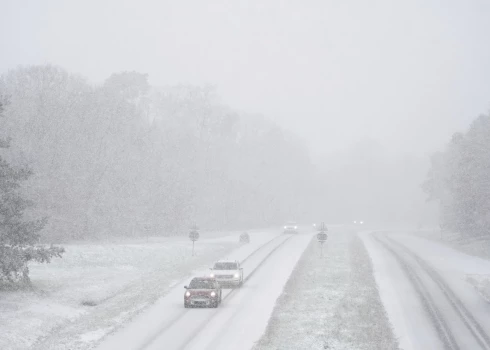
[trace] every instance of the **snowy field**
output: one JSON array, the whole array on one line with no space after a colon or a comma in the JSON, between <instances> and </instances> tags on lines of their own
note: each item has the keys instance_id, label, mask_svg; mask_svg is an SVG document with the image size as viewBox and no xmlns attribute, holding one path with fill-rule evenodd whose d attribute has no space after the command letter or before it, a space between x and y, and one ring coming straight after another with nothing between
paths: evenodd
<instances>
[{"instance_id":1,"label":"snowy field","mask_svg":"<svg viewBox=\"0 0 490 350\"><path fill-rule=\"evenodd\" d=\"M323 258L317 241L313 240L298 263L281 296L277 301L275 308L265 333L256 345L254 350L299 349L323 350L328 349L397 349L397 344L380 300L374 279L370 259L362 243L355 233L347 229L336 228L332 230L325 245Z\"/></svg>"},{"instance_id":2,"label":"snowy field","mask_svg":"<svg viewBox=\"0 0 490 350\"><path fill-rule=\"evenodd\" d=\"M191 256L191 242L184 237L173 237L165 239L155 239L106 244L65 244L66 253L62 259L55 259L51 264L43 265L32 264L30 268L33 286L32 290L10 291L0 291L0 349L6 350L13 349L89 349L102 338L130 320L137 314L167 292L172 286L191 275L193 270L208 267L217 259L227 255L232 250L239 247L237 234L212 234L216 238L204 239L196 243L196 256ZM251 233L252 242L246 249L251 249L270 237L271 233L263 234L257 231Z\"/></svg>"}]
</instances>

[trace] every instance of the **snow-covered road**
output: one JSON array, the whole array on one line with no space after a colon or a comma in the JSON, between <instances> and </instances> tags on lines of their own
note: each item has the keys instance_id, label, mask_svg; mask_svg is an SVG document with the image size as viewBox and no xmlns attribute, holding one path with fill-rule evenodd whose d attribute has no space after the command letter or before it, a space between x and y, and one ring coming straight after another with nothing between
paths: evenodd
<instances>
[{"instance_id":1,"label":"snow-covered road","mask_svg":"<svg viewBox=\"0 0 490 350\"><path fill-rule=\"evenodd\" d=\"M490 261L466 255L435 242L405 234L381 233L370 233L366 232L361 235L371 256L376 279L382 300L400 343L402 349L490 349L490 306L466 281L466 274L490 274Z\"/></svg>"},{"instance_id":2,"label":"snow-covered road","mask_svg":"<svg viewBox=\"0 0 490 350\"><path fill-rule=\"evenodd\" d=\"M313 232L309 234L289 235L279 235L256 249L241 250L231 257L242 261L245 277L245 282L242 288L233 290L223 290L223 302L218 309L184 309L183 304L184 286L188 281L177 284L166 296L161 298L155 305L117 333L109 337L99 346L98 350L119 349L209 349L251 349L265 329L276 300L280 295L295 265L311 239ZM196 275L205 275L210 271L199 271Z\"/></svg>"}]
</instances>

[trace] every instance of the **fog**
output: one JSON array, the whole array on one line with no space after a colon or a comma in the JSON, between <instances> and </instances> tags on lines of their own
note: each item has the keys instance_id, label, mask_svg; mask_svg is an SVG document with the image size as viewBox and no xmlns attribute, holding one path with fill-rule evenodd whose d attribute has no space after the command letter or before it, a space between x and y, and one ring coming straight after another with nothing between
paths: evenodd
<instances>
[{"instance_id":1,"label":"fog","mask_svg":"<svg viewBox=\"0 0 490 350\"><path fill-rule=\"evenodd\" d=\"M377 139L391 149L423 153L439 148L451 133L465 127L472 118L488 109L490 49L488 45L490 4L486 1L407 1L395 4L391 1L267 1L230 2L226 1L88 1L73 3L58 1L6 1L0 15L0 39L2 43L0 72L24 64L54 63L99 83L115 72L130 70L147 73L153 86L183 83L215 85L226 103L245 111L262 113L301 135L316 155L331 149L341 149L366 136Z\"/></svg>"},{"instance_id":2,"label":"fog","mask_svg":"<svg viewBox=\"0 0 490 350\"><path fill-rule=\"evenodd\" d=\"M273 223L293 217L309 221L327 217L332 221L344 222L363 215L367 221L436 224L438 217L434 206L426 204L426 197L421 188L428 172L430 155L444 148L454 132L467 130L472 120L490 107L490 47L488 43L490 31L490 4L486 1L407 1L395 4L391 1L256 1L240 2L218 1L87 1L75 3L60 1L5 1L0 12L0 72L4 73L3 93L10 98L3 121L9 128L5 136L12 137L10 160L32 167L37 182L34 192L46 201L45 190L57 205L66 206L51 189L60 181L52 173L55 160L71 176L76 169L75 164L67 165L67 157L82 155L71 142L76 134L89 145L94 146L74 125L83 114L86 135L100 126L87 104L93 103L94 94L108 125L113 122L106 110L115 108L104 94L112 94L106 80L114 73L135 71L142 74L138 92L125 101L141 109L120 129L113 129L112 151L100 145L84 155L87 163L81 165L88 183L98 178L108 186L120 172L131 173L126 163L106 165L115 172L111 176L105 167L95 171L94 158L104 148L107 157L114 160L112 152L123 152L129 136L157 149L135 152L134 159L145 164L149 153L154 157L151 164L165 173L166 187L175 191L169 215L185 223L215 216L208 224L218 227ZM172 105L179 94L178 89L187 89L198 108L211 108L215 117L224 113L235 121L228 136L235 139L244 133L244 124L265 125L273 131L276 123L285 147L274 149L274 138L268 138L270 155L247 147L249 159L265 157L261 164L240 168L236 163L240 153L230 153L211 165L192 150L202 150L201 139L188 149L182 146L183 139L170 141L160 149L140 134L128 135L136 114L155 128L165 130L182 115L194 115L185 98L178 107ZM219 219L217 213L244 198L240 195L221 201L216 193L219 183L211 173L221 168L221 181L231 181L234 172L236 188L246 192L238 177L255 176L252 187L261 189L264 199L248 198L251 202L259 200L259 208L274 206L267 219L251 213L247 218ZM25 102L46 93L42 84L27 91L19 77L37 75L40 80L51 74L64 78L54 78L50 106L32 105L33 110L45 110L53 120L31 126L40 133L38 140L25 127L33 117L26 111ZM193 175L200 181L177 186L170 179L181 178L176 169L188 169L178 161L183 157L199 164ZM140 207L159 200L143 194L152 192L149 180L143 176L134 186L132 197ZM63 92L68 87L92 96L80 102L80 110L73 114L73 104ZM176 205L193 207L183 218L176 218ZM110 191L102 196L108 209L117 200ZM212 209L203 210L202 198L222 204ZM61 140L74 149L52 153ZM66 124L64 137L56 131L62 118ZM183 193L200 199L186 204ZM43 211L52 216L56 209L45 209L53 204L45 204ZM295 149L298 158L280 152ZM217 184L202 183L205 174ZM73 192L72 179L62 183ZM135 206L128 205L122 212L131 213ZM276 178L282 178L285 189L281 190ZM116 84L126 87L133 78ZM96 140L108 141L103 132ZM262 163L273 168L264 173ZM65 73L75 79L67 84ZM252 210L245 205L235 211ZM39 178L51 179L49 186ZM160 164L175 159L171 166ZM75 205L70 195L68 207ZM173 113L173 118L161 117Z\"/></svg>"},{"instance_id":3,"label":"fog","mask_svg":"<svg viewBox=\"0 0 490 350\"><path fill-rule=\"evenodd\" d=\"M490 0L138 0L0 0L0 350L226 349L247 350L292 349L490 349Z\"/></svg>"}]
</instances>

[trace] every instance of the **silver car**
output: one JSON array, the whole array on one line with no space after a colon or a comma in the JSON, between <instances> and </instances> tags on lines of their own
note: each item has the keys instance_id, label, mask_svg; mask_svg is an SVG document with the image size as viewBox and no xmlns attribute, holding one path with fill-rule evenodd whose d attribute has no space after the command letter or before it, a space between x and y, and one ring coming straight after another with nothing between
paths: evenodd
<instances>
[{"instance_id":1,"label":"silver car","mask_svg":"<svg viewBox=\"0 0 490 350\"><path fill-rule=\"evenodd\" d=\"M298 233L298 226L296 222L287 222L284 226L284 233Z\"/></svg>"},{"instance_id":2,"label":"silver car","mask_svg":"<svg viewBox=\"0 0 490 350\"><path fill-rule=\"evenodd\" d=\"M219 284L223 287L240 287L243 283L243 268L240 267L239 261L235 260L218 260L211 269L210 277L215 278Z\"/></svg>"}]
</instances>

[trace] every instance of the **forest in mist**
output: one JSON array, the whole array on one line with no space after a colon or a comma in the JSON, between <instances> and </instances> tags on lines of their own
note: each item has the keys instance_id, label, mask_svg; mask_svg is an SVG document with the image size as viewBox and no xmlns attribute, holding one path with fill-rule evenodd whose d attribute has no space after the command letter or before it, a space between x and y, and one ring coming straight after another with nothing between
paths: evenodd
<instances>
[{"instance_id":1,"label":"forest in mist","mask_svg":"<svg viewBox=\"0 0 490 350\"><path fill-rule=\"evenodd\" d=\"M1 133L12 140L4 156L12 165L31 168L33 174L26 182L23 190L34 203L32 215L49 217L44 236L60 238L79 238L92 236L158 234L181 232L194 222L209 229L262 226L279 222L303 209L312 171L308 152L296 137L258 115L243 116L219 103L212 89L192 86L150 87L147 75L134 72L124 72L112 75L100 85L90 84L83 78L51 65L18 68L3 75L0 84L0 95L5 99Z\"/></svg>"},{"instance_id":2,"label":"forest in mist","mask_svg":"<svg viewBox=\"0 0 490 350\"><path fill-rule=\"evenodd\" d=\"M467 237L490 236L490 115L480 115L466 131L455 133L443 151L435 153L431 158L431 166L427 180L424 184L424 188L430 198L440 206L440 229L458 233Z\"/></svg>"},{"instance_id":3,"label":"forest in mist","mask_svg":"<svg viewBox=\"0 0 490 350\"><path fill-rule=\"evenodd\" d=\"M412 227L438 224L437 203L428 203L422 187L429 168L429 157L389 152L389 145L382 145L374 140L362 140L343 151L320 150L323 155L313 160L304 140L261 115L239 112L222 103L214 88L186 85L159 87L150 85L146 73L122 72L111 75L103 83L94 84L55 65L23 66L5 73L0 77L0 94L4 108L0 121L2 137L10 139L9 148L2 150L2 157L14 167L31 169L32 174L22 185L21 191L34 204L26 213L30 218L48 218L41 237L57 240L127 236L186 234L189 226L195 223L204 228L214 230L280 226L284 221L348 223L357 220L378 224L408 225Z\"/></svg>"}]
</instances>

